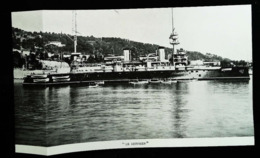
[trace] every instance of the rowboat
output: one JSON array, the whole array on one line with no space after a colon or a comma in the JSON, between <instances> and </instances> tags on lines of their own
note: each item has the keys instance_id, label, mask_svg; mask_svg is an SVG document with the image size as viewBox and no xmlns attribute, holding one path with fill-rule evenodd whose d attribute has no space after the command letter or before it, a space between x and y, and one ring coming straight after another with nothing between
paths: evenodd
<instances>
[{"instance_id":1,"label":"rowboat","mask_svg":"<svg viewBox=\"0 0 260 158\"><path fill-rule=\"evenodd\" d=\"M42 82L49 82L49 78L39 78L37 79L33 79L33 82L37 83Z\"/></svg>"},{"instance_id":2,"label":"rowboat","mask_svg":"<svg viewBox=\"0 0 260 158\"><path fill-rule=\"evenodd\" d=\"M33 74L35 75L31 75L31 78L36 79L34 78L40 79L38 78L44 79L42 78L47 78L47 74Z\"/></svg>"},{"instance_id":3,"label":"rowboat","mask_svg":"<svg viewBox=\"0 0 260 158\"><path fill-rule=\"evenodd\" d=\"M70 81L70 76L68 75L64 75L66 76L52 76L53 82L65 82Z\"/></svg>"},{"instance_id":4,"label":"rowboat","mask_svg":"<svg viewBox=\"0 0 260 158\"><path fill-rule=\"evenodd\" d=\"M93 82L89 83L88 87L91 88L95 88L99 86L97 83Z\"/></svg>"},{"instance_id":5,"label":"rowboat","mask_svg":"<svg viewBox=\"0 0 260 158\"><path fill-rule=\"evenodd\" d=\"M140 80L136 81L128 82L131 84L145 84L149 83L148 80Z\"/></svg>"},{"instance_id":6,"label":"rowboat","mask_svg":"<svg viewBox=\"0 0 260 158\"><path fill-rule=\"evenodd\" d=\"M152 79L148 82L151 83L161 83L161 80L157 79Z\"/></svg>"}]
</instances>

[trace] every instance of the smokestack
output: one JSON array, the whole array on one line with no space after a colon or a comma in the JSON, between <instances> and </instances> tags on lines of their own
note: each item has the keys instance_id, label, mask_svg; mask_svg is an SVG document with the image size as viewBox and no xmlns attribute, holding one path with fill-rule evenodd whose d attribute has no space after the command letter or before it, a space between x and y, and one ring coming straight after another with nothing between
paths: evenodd
<instances>
[{"instance_id":1,"label":"smokestack","mask_svg":"<svg viewBox=\"0 0 260 158\"><path fill-rule=\"evenodd\" d=\"M124 56L124 61L130 61L131 60L131 56L130 49L126 48L123 50Z\"/></svg>"},{"instance_id":2,"label":"smokestack","mask_svg":"<svg viewBox=\"0 0 260 158\"><path fill-rule=\"evenodd\" d=\"M159 52L158 56L159 54L159 61L164 61L165 59L165 49L166 48L162 47L157 48L159 49L158 54Z\"/></svg>"}]
</instances>

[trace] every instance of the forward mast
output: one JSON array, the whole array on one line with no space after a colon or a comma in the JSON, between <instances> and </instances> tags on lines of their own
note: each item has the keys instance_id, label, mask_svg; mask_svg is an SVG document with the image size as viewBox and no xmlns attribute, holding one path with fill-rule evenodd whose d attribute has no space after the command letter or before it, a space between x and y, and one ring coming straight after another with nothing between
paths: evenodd
<instances>
[{"instance_id":1,"label":"forward mast","mask_svg":"<svg viewBox=\"0 0 260 158\"><path fill-rule=\"evenodd\" d=\"M174 24L173 13L173 9L171 9L172 19L172 33L171 33L169 38L170 42L170 44L171 44L173 49L172 50L172 56L171 54L173 61L172 59L172 64L174 64L174 54L176 54L175 49L175 45L176 45L180 44L178 40L178 35L175 31Z\"/></svg>"}]
</instances>

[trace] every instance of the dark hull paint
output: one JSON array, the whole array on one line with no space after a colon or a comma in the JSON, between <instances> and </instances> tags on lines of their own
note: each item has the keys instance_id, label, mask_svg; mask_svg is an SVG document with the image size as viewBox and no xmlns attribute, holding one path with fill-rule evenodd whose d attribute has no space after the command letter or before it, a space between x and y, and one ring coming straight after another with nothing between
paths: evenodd
<instances>
[{"instance_id":1,"label":"dark hull paint","mask_svg":"<svg viewBox=\"0 0 260 158\"><path fill-rule=\"evenodd\" d=\"M105 81L105 83L127 83L134 80L142 79L146 79L159 78L157 79L173 78L179 80L191 79L206 80L248 80L250 79L247 67L235 67L230 71L223 71L222 69L216 70L189 70L175 71L171 70L165 71L145 71L123 72L107 72L85 73L75 73L53 74L49 74L48 77L51 81L44 83L34 83L32 78L28 75L24 80L24 85L38 85L47 86L56 85L79 84L101 81ZM70 81L53 82L52 77L55 76L64 76L69 74L70 78Z\"/></svg>"}]
</instances>

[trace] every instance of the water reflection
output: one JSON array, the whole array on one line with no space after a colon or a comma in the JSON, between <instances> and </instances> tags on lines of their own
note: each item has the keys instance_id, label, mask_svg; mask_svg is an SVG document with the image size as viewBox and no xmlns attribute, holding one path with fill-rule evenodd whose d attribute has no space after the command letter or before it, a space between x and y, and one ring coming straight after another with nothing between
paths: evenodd
<instances>
[{"instance_id":1,"label":"water reflection","mask_svg":"<svg viewBox=\"0 0 260 158\"><path fill-rule=\"evenodd\" d=\"M173 114L174 122L173 120L174 129L173 138L182 138L186 136L186 122L188 118L188 114L189 110L185 109L185 108L187 101L184 97L183 95L187 95L189 92L189 88L188 84L190 83L186 82L188 83L180 83L176 84L176 88L173 92L174 99L173 100L173 107L174 109Z\"/></svg>"},{"instance_id":2,"label":"water reflection","mask_svg":"<svg viewBox=\"0 0 260 158\"><path fill-rule=\"evenodd\" d=\"M194 82L176 83L171 85L163 84L131 85L107 85L94 88L89 88L83 85L64 86L44 88L27 89L18 84L15 86L16 142L22 144L41 145L51 146L72 143L127 139L179 138L212 137L241 136L249 136L254 135L253 128L252 105L252 82L242 82L196 81Z\"/></svg>"},{"instance_id":3,"label":"water reflection","mask_svg":"<svg viewBox=\"0 0 260 158\"><path fill-rule=\"evenodd\" d=\"M16 98L14 104L15 102L15 140L16 144L40 144L44 146L46 145L46 114L47 110L46 101L48 98L47 93L48 95L49 89L47 88L41 88L29 89L23 88L21 84L15 84L14 98L15 97Z\"/></svg>"}]
</instances>

